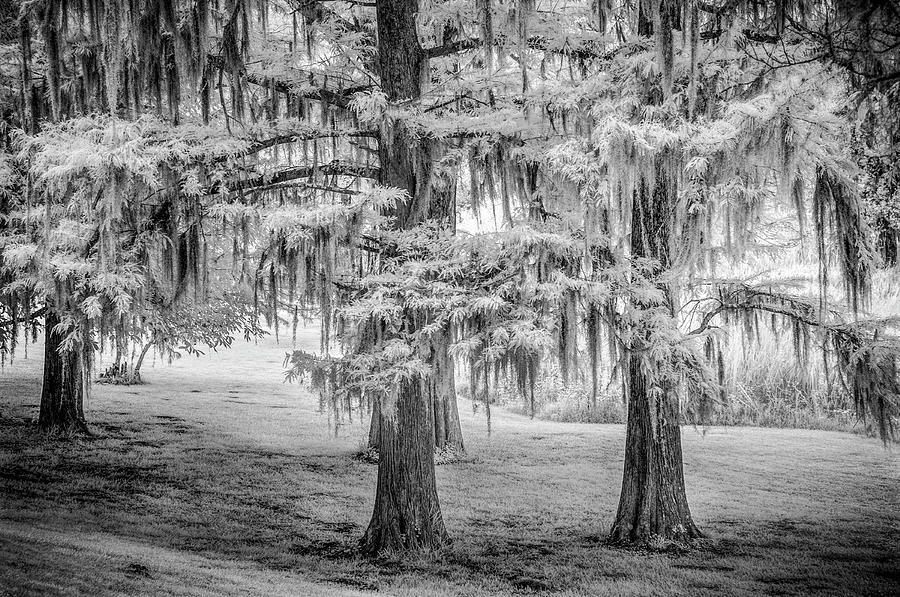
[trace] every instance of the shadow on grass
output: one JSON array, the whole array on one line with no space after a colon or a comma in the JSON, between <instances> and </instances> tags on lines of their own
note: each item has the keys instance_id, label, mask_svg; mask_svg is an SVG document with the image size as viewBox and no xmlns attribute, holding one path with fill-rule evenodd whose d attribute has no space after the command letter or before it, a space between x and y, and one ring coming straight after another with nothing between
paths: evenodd
<instances>
[{"instance_id":1,"label":"shadow on grass","mask_svg":"<svg viewBox=\"0 0 900 597\"><path fill-rule=\"evenodd\" d=\"M110 413L114 418L93 424L94 437L48 439L29 424L6 420L0 430L0 502L15 505L4 513L6 520L72 533L102 532L161 547L254 564L265 569L299 572L309 579L364 590L383 590L405 585L411 579L435 594L526 594L570 591L603 594L705 594L738 593L803 594L854 587L852 579L840 575L865 574L873 594L897 586L896 560L879 547L853 546L869 530L857 527L855 519L836 519L828 529L781 520L759 525L730 520L710 521L706 530L713 536L699 549L673 554L610 549L598 533L602 520L555 520L536 526L527 518L488 514L481 518L469 518L466 528L452 528L459 521L447 520L457 541L434 556L361 558L356 543L368 519L376 469L343 453L289 452L215 433L199 423L172 416L155 416L146 421L130 421L125 413ZM457 472L469 484L485 483L460 463ZM140 576L149 573L138 561L123 573ZM516 499L504 483L498 480L495 495ZM809 571L829 568L817 576Z\"/></svg>"}]
</instances>

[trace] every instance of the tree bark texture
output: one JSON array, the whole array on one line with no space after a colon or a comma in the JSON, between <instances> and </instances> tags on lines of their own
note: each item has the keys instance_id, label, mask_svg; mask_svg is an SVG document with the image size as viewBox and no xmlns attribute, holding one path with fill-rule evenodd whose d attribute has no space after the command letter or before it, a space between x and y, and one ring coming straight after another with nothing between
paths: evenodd
<instances>
[{"instance_id":1,"label":"tree bark texture","mask_svg":"<svg viewBox=\"0 0 900 597\"><path fill-rule=\"evenodd\" d=\"M624 471L622 489L617 514L610 535L611 542L632 545L651 545L657 541L685 542L701 536L692 519L685 492L677 394L672 390L659 393L647 387L647 380L641 369L639 357L630 354L628 367L629 393Z\"/></svg>"},{"instance_id":2,"label":"tree bark texture","mask_svg":"<svg viewBox=\"0 0 900 597\"><path fill-rule=\"evenodd\" d=\"M369 555L401 551L432 551L450 542L443 521L436 489L433 446L433 422L429 414L430 409L423 398L426 394L422 382L414 380L403 380L397 391L397 403L393 413L381 417L380 452L375 506L371 520L361 542L363 552Z\"/></svg>"},{"instance_id":3,"label":"tree bark texture","mask_svg":"<svg viewBox=\"0 0 900 597\"><path fill-rule=\"evenodd\" d=\"M455 388L455 379L452 362L447 354L447 346L445 344L436 348L436 352L442 351L444 355L435 355L435 364L436 370L432 381L426 389L431 400L434 429L433 447L437 451L451 451L457 454L465 454L465 449L459 416L458 406ZM380 444L381 416L379 404L377 400L373 403L372 416L370 423L368 444L369 448L378 449Z\"/></svg>"},{"instance_id":4,"label":"tree bark texture","mask_svg":"<svg viewBox=\"0 0 900 597\"><path fill-rule=\"evenodd\" d=\"M439 451L448 450L462 455L465 451L459 416L455 385L455 379L453 361L448 353L449 338L442 338L435 344L432 361L435 372L431 382L430 393L432 397L432 417L434 421L434 448Z\"/></svg>"},{"instance_id":5,"label":"tree bark texture","mask_svg":"<svg viewBox=\"0 0 900 597\"><path fill-rule=\"evenodd\" d=\"M617 514L609 538L614 543L634 545L652 545L659 542L673 541L682 542L701 536L692 519L687 501L683 472L678 395L674 383L668 380L659 380L653 384L639 354L633 351L628 355L628 408L623 482ZM663 268L670 266L671 228L676 201L675 179L667 172L664 156L660 156L652 191L643 179L635 193L632 214L631 251L633 257L651 257L659 260ZM649 338L637 341L646 344Z\"/></svg>"},{"instance_id":6,"label":"tree bark texture","mask_svg":"<svg viewBox=\"0 0 900 597\"><path fill-rule=\"evenodd\" d=\"M385 552L436 550L450 541L443 522L436 489L434 463L435 431L433 397L430 380L409 379L401 381L396 391L396 405L389 412L384 408L379 409L378 434L379 452L378 479L373 515L361 542L362 552L372 555ZM402 122L384 118L379 149L381 184L406 190L408 199L396 209L397 226L408 229L437 214L437 210L444 209L442 192L435 192L432 173L436 144L430 140L417 138ZM419 42L416 26L417 0L376 0L377 24L381 86L390 103L420 99L423 73L427 60Z\"/></svg>"},{"instance_id":7,"label":"tree bark texture","mask_svg":"<svg viewBox=\"0 0 900 597\"><path fill-rule=\"evenodd\" d=\"M38 425L41 430L52 432L71 433L88 433L83 407L88 372L89 368L81 351L76 350L60 352L62 337L54 332L54 328L61 321L54 311L48 311L45 320L45 341L43 378Z\"/></svg>"}]
</instances>

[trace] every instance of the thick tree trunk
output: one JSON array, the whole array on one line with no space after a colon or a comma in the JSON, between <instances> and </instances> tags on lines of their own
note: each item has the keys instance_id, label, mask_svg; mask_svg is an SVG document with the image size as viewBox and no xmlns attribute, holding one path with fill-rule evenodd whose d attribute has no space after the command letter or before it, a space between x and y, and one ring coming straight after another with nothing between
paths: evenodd
<instances>
[{"instance_id":1,"label":"thick tree trunk","mask_svg":"<svg viewBox=\"0 0 900 597\"><path fill-rule=\"evenodd\" d=\"M434 428L434 450L439 451L451 451L462 455L465 451L456 397L454 394L445 392L433 392L432 397ZM368 448L379 449L380 444L381 422L380 408L376 400L372 410L368 439Z\"/></svg>"},{"instance_id":2,"label":"thick tree trunk","mask_svg":"<svg viewBox=\"0 0 900 597\"><path fill-rule=\"evenodd\" d=\"M623 483L617 514L610 536L611 542L635 545L652 545L667 541L686 541L702 535L693 523L687 502L683 473L678 398L674 380L656 379L653 388L638 350L653 340L646 338L637 338L628 357L628 409ZM658 259L662 268L670 266L671 227L676 200L676 183L665 165L665 157L660 155L652 193L643 179L635 193L632 213L631 252L633 257L650 257ZM669 298L668 288L664 288L665 294Z\"/></svg>"},{"instance_id":3,"label":"thick tree trunk","mask_svg":"<svg viewBox=\"0 0 900 597\"><path fill-rule=\"evenodd\" d=\"M434 467L434 422L429 381L404 380L397 390L396 406L389 412L380 412L378 480L373 514L367 530L361 541L361 550L367 554L375 554L387 551L434 550L449 542L437 496ZM382 184L406 190L408 198L396 211L398 227L410 228L434 216L435 202L440 202L441 193L433 193L431 142L407 131L403 121L385 122L382 127L379 153ZM418 39L416 24L418 0L376 0L381 86L390 102L419 99L421 95L421 80L427 61Z\"/></svg>"},{"instance_id":4,"label":"thick tree trunk","mask_svg":"<svg viewBox=\"0 0 900 597\"><path fill-rule=\"evenodd\" d=\"M401 381L397 394L397 404L393 417L382 416L379 466L375 508L369 525L361 541L362 552L371 555L387 552L422 550L428 551L437 549L450 542L444 525L437 495L432 443L433 426L425 396L424 384L414 380Z\"/></svg>"},{"instance_id":5,"label":"thick tree trunk","mask_svg":"<svg viewBox=\"0 0 900 597\"><path fill-rule=\"evenodd\" d=\"M60 321L58 316L49 310L45 319L45 333L44 368L39 417L39 428L45 431L67 433L89 433L84 416L83 407L88 372L82 354L78 351L59 352L62 339L53 329Z\"/></svg>"},{"instance_id":6,"label":"thick tree trunk","mask_svg":"<svg viewBox=\"0 0 900 597\"><path fill-rule=\"evenodd\" d=\"M658 393L649 391L646 378L641 370L639 357L632 354L629 358L629 395L624 473L620 502L610 538L615 543L634 545L650 545L672 541L684 542L702 536L692 520L686 496L684 483L677 394L673 391Z\"/></svg>"}]
</instances>

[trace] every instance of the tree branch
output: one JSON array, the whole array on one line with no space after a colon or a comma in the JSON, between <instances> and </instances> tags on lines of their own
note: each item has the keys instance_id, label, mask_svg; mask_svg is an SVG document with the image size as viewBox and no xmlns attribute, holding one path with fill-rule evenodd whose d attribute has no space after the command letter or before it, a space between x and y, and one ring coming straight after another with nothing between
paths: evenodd
<instances>
[{"instance_id":1,"label":"tree branch","mask_svg":"<svg viewBox=\"0 0 900 597\"><path fill-rule=\"evenodd\" d=\"M247 190L236 191L227 198L228 202L233 202L243 195L282 189L319 190L344 195L355 195L360 192L353 189L334 186L320 185L303 182L289 181L285 182L277 183L255 187Z\"/></svg>"},{"instance_id":2,"label":"tree branch","mask_svg":"<svg viewBox=\"0 0 900 597\"><path fill-rule=\"evenodd\" d=\"M720 15L724 14L736 8L740 0L727 0L723 5L719 6L712 3L699 0L696 7L700 10L711 14Z\"/></svg>"},{"instance_id":3,"label":"tree branch","mask_svg":"<svg viewBox=\"0 0 900 597\"><path fill-rule=\"evenodd\" d=\"M424 49L426 58L430 59L443 57L464 51L477 48L483 44L480 38L472 38L457 41L440 46Z\"/></svg>"},{"instance_id":4,"label":"tree branch","mask_svg":"<svg viewBox=\"0 0 900 597\"><path fill-rule=\"evenodd\" d=\"M316 166L302 166L283 169L277 172L229 182L224 188L220 188L218 192L244 192L253 191L263 187L268 187L293 180L304 178L309 178L319 173L329 176L346 176L378 179L380 172L378 168L348 162L340 160L336 160L327 164Z\"/></svg>"},{"instance_id":5,"label":"tree branch","mask_svg":"<svg viewBox=\"0 0 900 597\"><path fill-rule=\"evenodd\" d=\"M356 137L379 138L379 133L375 130L363 130L359 129L341 130L328 130L311 128L294 131L259 140L253 141L249 147L244 150L219 156L216 161L234 157L244 157L275 146L298 141L335 137Z\"/></svg>"},{"instance_id":6,"label":"tree branch","mask_svg":"<svg viewBox=\"0 0 900 597\"><path fill-rule=\"evenodd\" d=\"M722 293L717 297L708 297L719 305L705 313L698 327L686 334L690 336L697 335L707 330L715 317L725 312L755 310L788 317L802 324L813 327L827 326L831 332L840 333L840 326L826 323L816 309L806 301L799 297L768 291L762 291L745 285L741 285L727 293ZM833 310L831 314L838 315Z\"/></svg>"},{"instance_id":7,"label":"tree branch","mask_svg":"<svg viewBox=\"0 0 900 597\"><path fill-rule=\"evenodd\" d=\"M606 53L588 43L583 43L576 45L572 45L567 42L561 47L557 48L550 47L549 41L541 36L531 36L526 43L530 49L564 55L582 60L593 59L602 59L606 58ZM444 45L423 49L427 58L438 58L481 47L483 43L480 38L470 38L452 42ZM503 37L497 36L496 40L502 43Z\"/></svg>"},{"instance_id":8,"label":"tree branch","mask_svg":"<svg viewBox=\"0 0 900 597\"><path fill-rule=\"evenodd\" d=\"M782 39L780 35L766 33L750 29L744 29L740 32L747 40L760 43L778 43ZM704 31L700 33L700 39L703 40L717 39L727 31L719 29L718 30Z\"/></svg>"},{"instance_id":9,"label":"tree branch","mask_svg":"<svg viewBox=\"0 0 900 597\"><path fill-rule=\"evenodd\" d=\"M16 320L19 322L30 321L38 318L43 316L47 312L47 307L45 306L33 311L27 318L23 318ZM0 321L0 328L11 326L13 323L13 319L8 319L10 320Z\"/></svg>"},{"instance_id":10,"label":"tree branch","mask_svg":"<svg viewBox=\"0 0 900 597\"><path fill-rule=\"evenodd\" d=\"M243 79L252 84L268 88L273 88L278 92L296 97L324 102L342 108L348 108L351 96L357 92L370 89L372 85L359 85L346 88L339 91L327 90L324 85L320 88L306 91L295 90L294 85L289 82L251 73L245 71ZM222 57L217 55L210 55L208 59L211 66L219 70L224 69L224 61Z\"/></svg>"}]
</instances>

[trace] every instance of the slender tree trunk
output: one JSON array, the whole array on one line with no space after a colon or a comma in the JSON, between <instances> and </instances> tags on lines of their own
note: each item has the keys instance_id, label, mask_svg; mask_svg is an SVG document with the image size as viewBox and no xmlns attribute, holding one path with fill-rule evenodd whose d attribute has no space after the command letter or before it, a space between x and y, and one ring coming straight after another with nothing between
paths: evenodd
<instances>
[{"instance_id":1,"label":"slender tree trunk","mask_svg":"<svg viewBox=\"0 0 900 597\"><path fill-rule=\"evenodd\" d=\"M381 430L381 416L379 400L375 399L372 406L368 444L369 448L379 449L381 438L380 440Z\"/></svg>"},{"instance_id":2,"label":"slender tree trunk","mask_svg":"<svg viewBox=\"0 0 900 597\"><path fill-rule=\"evenodd\" d=\"M447 352L448 342L446 338L442 338L435 350L434 360L436 368L434 381L432 385L432 395L434 426L434 446L437 451L451 451L461 455L465 452L455 389L455 379L452 359Z\"/></svg>"},{"instance_id":3,"label":"slender tree trunk","mask_svg":"<svg viewBox=\"0 0 900 597\"><path fill-rule=\"evenodd\" d=\"M446 407L446 397L442 395L439 391L432 391L432 397L434 428L434 432L435 450L442 449L444 440L446 436L446 419L445 415Z\"/></svg>"},{"instance_id":4,"label":"slender tree trunk","mask_svg":"<svg viewBox=\"0 0 900 597\"><path fill-rule=\"evenodd\" d=\"M876 244L882 259L884 266L891 267L897 265L900 254L900 232L893 229L890 223L883 218L878 220L879 229Z\"/></svg>"},{"instance_id":5,"label":"slender tree trunk","mask_svg":"<svg viewBox=\"0 0 900 597\"><path fill-rule=\"evenodd\" d=\"M448 395L436 395L434 399L435 407L435 450L448 450L460 454L465 454L465 448L461 428L456 397Z\"/></svg>"},{"instance_id":6,"label":"slender tree trunk","mask_svg":"<svg viewBox=\"0 0 900 597\"><path fill-rule=\"evenodd\" d=\"M53 329L60 321L55 312L49 310L45 318L45 340L43 381L39 417L39 428L45 431L68 433L76 432L89 433L84 416L83 405L88 373L82 354L78 350L59 352L62 339Z\"/></svg>"},{"instance_id":7,"label":"slender tree trunk","mask_svg":"<svg viewBox=\"0 0 900 597\"><path fill-rule=\"evenodd\" d=\"M394 412L380 412L380 421L378 480L373 515L361 542L361 550L368 555L387 551L434 550L450 541L443 523L435 483L433 406L427 380L405 380L399 384ZM379 153L382 184L406 190L408 198L396 211L398 227L409 228L434 215L435 201L440 202L440 194L432 193L433 143L407 130L402 121L392 122L385 121L382 126ZM419 41L416 26L417 0L376 0L381 86L390 102L419 99L421 95L421 78L428 64Z\"/></svg>"},{"instance_id":8,"label":"slender tree trunk","mask_svg":"<svg viewBox=\"0 0 900 597\"><path fill-rule=\"evenodd\" d=\"M137 383L141 383L141 368L144 360L148 352L153 345L152 341L144 345L138 358L136 362L132 372L133 380Z\"/></svg>"},{"instance_id":9,"label":"slender tree trunk","mask_svg":"<svg viewBox=\"0 0 900 597\"><path fill-rule=\"evenodd\" d=\"M122 374L123 355L125 351L121 339L117 335L115 339L115 351L116 351L114 363L114 370L117 377Z\"/></svg>"}]
</instances>

